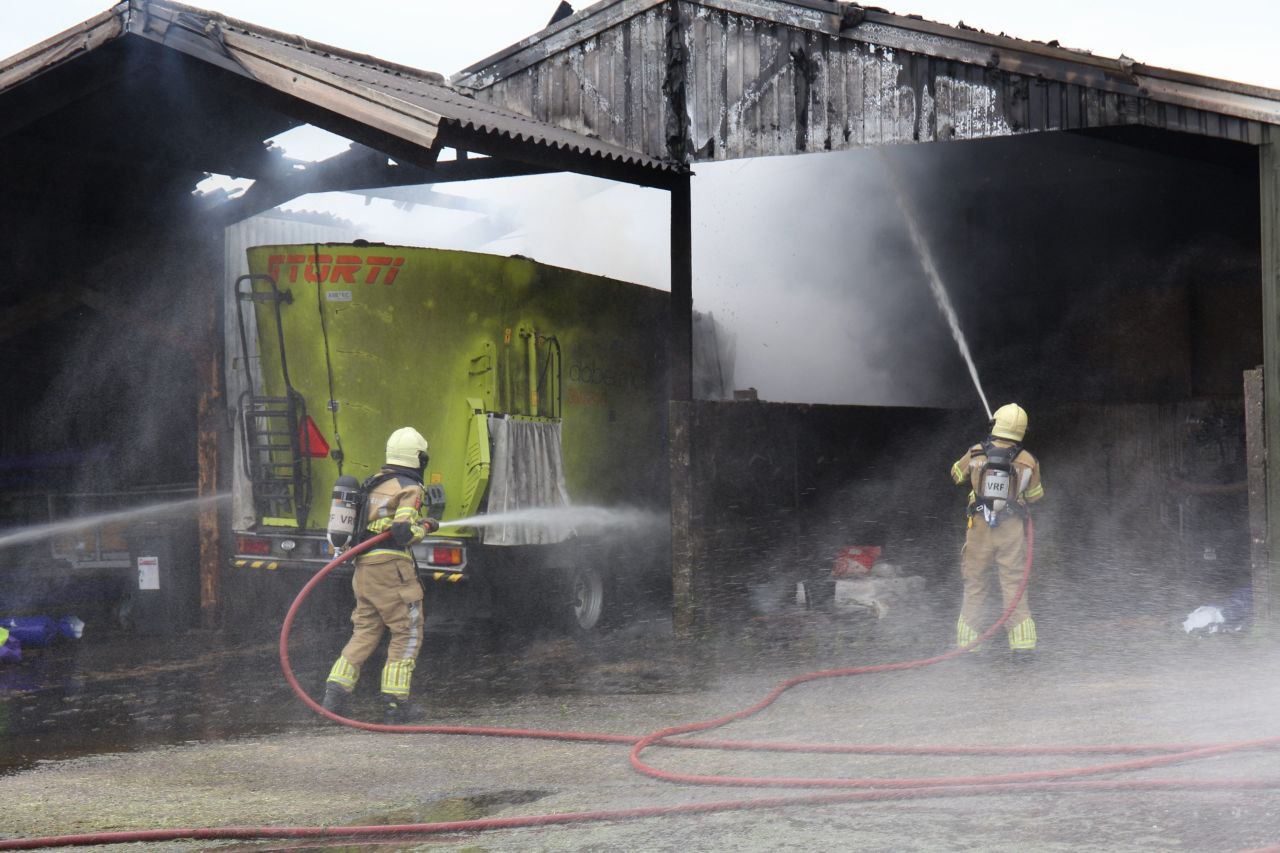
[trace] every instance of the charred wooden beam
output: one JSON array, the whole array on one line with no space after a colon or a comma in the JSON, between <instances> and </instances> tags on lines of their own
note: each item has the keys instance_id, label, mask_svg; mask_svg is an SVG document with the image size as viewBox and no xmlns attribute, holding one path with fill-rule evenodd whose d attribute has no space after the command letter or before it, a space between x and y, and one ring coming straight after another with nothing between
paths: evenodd
<instances>
[{"instance_id":1,"label":"charred wooden beam","mask_svg":"<svg viewBox=\"0 0 1280 853\"><path fill-rule=\"evenodd\" d=\"M460 151L458 160L436 163L427 173L427 178L419 183L442 183L541 174L557 171L549 167L497 157L467 157L465 151Z\"/></svg>"},{"instance_id":2,"label":"charred wooden beam","mask_svg":"<svg viewBox=\"0 0 1280 853\"><path fill-rule=\"evenodd\" d=\"M390 165L386 155L363 146L354 145L346 151L301 169L293 170L274 180L258 181L241 196L231 201L221 203L213 209L214 218L228 225L306 194L396 184L422 183L427 172L419 167Z\"/></svg>"},{"instance_id":3,"label":"charred wooden beam","mask_svg":"<svg viewBox=\"0 0 1280 853\"><path fill-rule=\"evenodd\" d=\"M285 180L255 184L243 195L212 207L208 212L218 223L231 224L309 193L344 191L394 198L392 194L367 192L381 188L408 187L491 178L543 174L554 170L530 164L494 158L477 158L439 163L429 169L411 165L389 164L386 155L361 147L358 154L347 152L295 172Z\"/></svg>"},{"instance_id":4,"label":"charred wooden beam","mask_svg":"<svg viewBox=\"0 0 1280 853\"><path fill-rule=\"evenodd\" d=\"M196 357L196 377L199 389L197 405L197 496L209 500L199 509L198 526L199 579L201 621L203 628L217 627L222 604L221 573L224 562L221 551L221 528L218 502L211 500L218 495L220 487L219 475L222 425L225 421L222 368L223 355L219 337L214 333L218 327L216 289L208 286L209 295L202 309L211 335ZM218 269L215 264L210 270Z\"/></svg>"},{"instance_id":5,"label":"charred wooden beam","mask_svg":"<svg viewBox=\"0 0 1280 853\"><path fill-rule=\"evenodd\" d=\"M668 159L683 164L689 163L693 150L687 104L687 91L690 73L689 58L685 42L685 35L688 25L684 3L676 1L667 4L665 11L666 39L666 64L662 87L663 95L666 101L666 145Z\"/></svg>"},{"instance_id":6,"label":"charred wooden beam","mask_svg":"<svg viewBox=\"0 0 1280 853\"><path fill-rule=\"evenodd\" d=\"M666 189L679 180L680 173L673 171L660 171L620 160L601 157L586 158L579 152L547 145L537 145L497 132L469 130L447 121L440 125L438 137L445 145L462 148L474 153L485 154L488 158L523 164L534 173L566 171L654 188ZM503 175L493 174L481 174L477 177L498 177ZM472 163L485 161L472 158L461 162Z\"/></svg>"}]
</instances>

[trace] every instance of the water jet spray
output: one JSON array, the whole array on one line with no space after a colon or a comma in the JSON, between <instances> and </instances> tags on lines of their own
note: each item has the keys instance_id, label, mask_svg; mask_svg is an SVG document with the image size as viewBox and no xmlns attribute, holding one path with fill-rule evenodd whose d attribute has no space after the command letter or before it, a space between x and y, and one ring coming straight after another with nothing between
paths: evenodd
<instances>
[{"instance_id":1,"label":"water jet spray","mask_svg":"<svg viewBox=\"0 0 1280 853\"><path fill-rule=\"evenodd\" d=\"M210 496L185 499L71 519L23 528L0 534L0 548L29 543L105 524L133 521L151 516L201 508L229 499L231 494L219 494Z\"/></svg>"},{"instance_id":2,"label":"water jet spray","mask_svg":"<svg viewBox=\"0 0 1280 853\"><path fill-rule=\"evenodd\" d=\"M901 179L886 152L882 148L877 150L885 166L912 243L928 281L933 297L949 326L951 334L963 358L988 420L992 419L992 412L980 380L976 366L970 352L956 313L917 220L910 206Z\"/></svg>"}]
</instances>

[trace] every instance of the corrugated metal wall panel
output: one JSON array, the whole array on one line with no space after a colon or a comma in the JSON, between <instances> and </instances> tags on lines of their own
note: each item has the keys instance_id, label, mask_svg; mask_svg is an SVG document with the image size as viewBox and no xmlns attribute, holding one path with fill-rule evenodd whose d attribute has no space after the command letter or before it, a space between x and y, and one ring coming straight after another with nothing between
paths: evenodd
<instances>
[{"instance_id":1,"label":"corrugated metal wall panel","mask_svg":"<svg viewBox=\"0 0 1280 853\"><path fill-rule=\"evenodd\" d=\"M239 277L248 273L247 249L254 246L274 244L349 242L357 238L353 225L328 224L291 219L286 215L268 213L247 219L225 229L224 246L225 285L223 294L224 328L224 373L227 392L227 403L234 420L232 495L232 529L246 529L253 523L255 516L249 484L245 477L238 413L241 394L246 390L245 367L242 363L234 284ZM245 331L255 383L260 387L261 377L257 372L256 354L258 350L256 322L247 322ZM245 317L253 317L250 310Z\"/></svg>"},{"instance_id":2,"label":"corrugated metal wall panel","mask_svg":"<svg viewBox=\"0 0 1280 853\"><path fill-rule=\"evenodd\" d=\"M833 34L829 28L807 28L727 9L686 2L684 43L690 59L685 92L693 160L717 160L921 141L987 138L1025 132L1138 124L1255 143L1261 136L1258 122L1157 102L1142 97L1031 77ZM656 157L667 157L665 77L667 72L666 8L652 7L481 90L479 94L507 108Z\"/></svg>"}]
</instances>

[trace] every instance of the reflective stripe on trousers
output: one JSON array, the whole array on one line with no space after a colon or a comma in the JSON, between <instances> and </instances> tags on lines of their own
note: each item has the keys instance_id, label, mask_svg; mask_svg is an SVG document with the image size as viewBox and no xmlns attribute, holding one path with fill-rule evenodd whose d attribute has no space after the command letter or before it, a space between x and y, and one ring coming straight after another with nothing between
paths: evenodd
<instances>
[{"instance_id":1,"label":"reflective stripe on trousers","mask_svg":"<svg viewBox=\"0 0 1280 853\"><path fill-rule=\"evenodd\" d=\"M962 648L972 643L978 639L979 635L974 629L967 624L963 618L957 620L956 631L956 643L957 647ZM976 646L969 651L978 651L982 646Z\"/></svg>"},{"instance_id":2,"label":"reflective stripe on trousers","mask_svg":"<svg viewBox=\"0 0 1280 853\"><path fill-rule=\"evenodd\" d=\"M352 691L359 677L359 669L341 656L335 661L326 682L337 684L348 692Z\"/></svg>"},{"instance_id":3,"label":"reflective stripe on trousers","mask_svg":"<svg viewBox=\"0 0 1280 853\"><path fill-rule=\"evenodd\" d=\"M415 660L411 658L397 661L388 661L383 668L381 684L381 693L390 694L402 699L409 698L412 674L415 666Z\"/></svg>"},{"instance_id":4,"label":"reflective stripe on trousers","mask_svg":"<svg viewBox=\"0 0 1280 853\"><path fill-rule=\"evenodd\" d=\"M1028 617L1008 631L1009 647L1014 650L1032 650L1036 648L1037 640L1036 626L1033 619Z\"/></svg>"}]
</instances>

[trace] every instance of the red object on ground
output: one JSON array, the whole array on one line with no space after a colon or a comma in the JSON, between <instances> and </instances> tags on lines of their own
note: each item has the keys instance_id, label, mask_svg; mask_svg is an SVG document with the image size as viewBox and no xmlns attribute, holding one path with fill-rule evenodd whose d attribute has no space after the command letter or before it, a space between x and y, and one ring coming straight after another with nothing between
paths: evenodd
<instances>
[{"instance_id":1,"label":"red object on ground","mask_svg":"<svg viewBox=\"0 0 1280 853\"><path fill-rule=\"evenodd\" d=\"M691 740L669 740L676 735L710 730L761 712L794 686L817 680L924 667L957 657L991 638L1007 621L1026 589L1034 554L1034 529L1028 519L1026 565L1019 589L998 620L971 644L926 659L812 672L783 681L755 705L711 720L667 728L642 737L617 734L490 727L383 725L350 720L326 711L302 689L292 672L288 655L288 635L301 604L318 582L337 566L389 537L389 532L374 537L334 559L304 585L284 618L279 647L283 674L298 698L315 712L344 725L369 731L530 738L632 745L630 764L646 776L681 783L760 787L859 788L863 790L799 794L689 804L387 826L242 827L159 829L0 840L0 850L184 839L323 838L367 838L441 834L804 805L1027 792L1173 790L1280 789L1280 779L1235 779L1171 778L1144 780L1081 779L1077 777L1151 768L1234 752L1280 746L1280 737L1215 744L1024 747L928 747L884 745ZM891 778L748 777L677 773L656 769L640 759L641 752L657 746L722 750L862 754L967 755L1147 754L1142 758L1064 769L985 775Z\"/></svg>"},{"instance_id":2,"label":"red object on ground","mask_svg":"<svg viewBox=\"0 0 1280 853\"><path fill-rule=\"evenodd\" d=\"M869 575L874 564L880 557L882 552L882 546L850 546L839 550L833 565L832 576L837 578L844 577L861 577Z\"/></svg>"}]
</instances>

